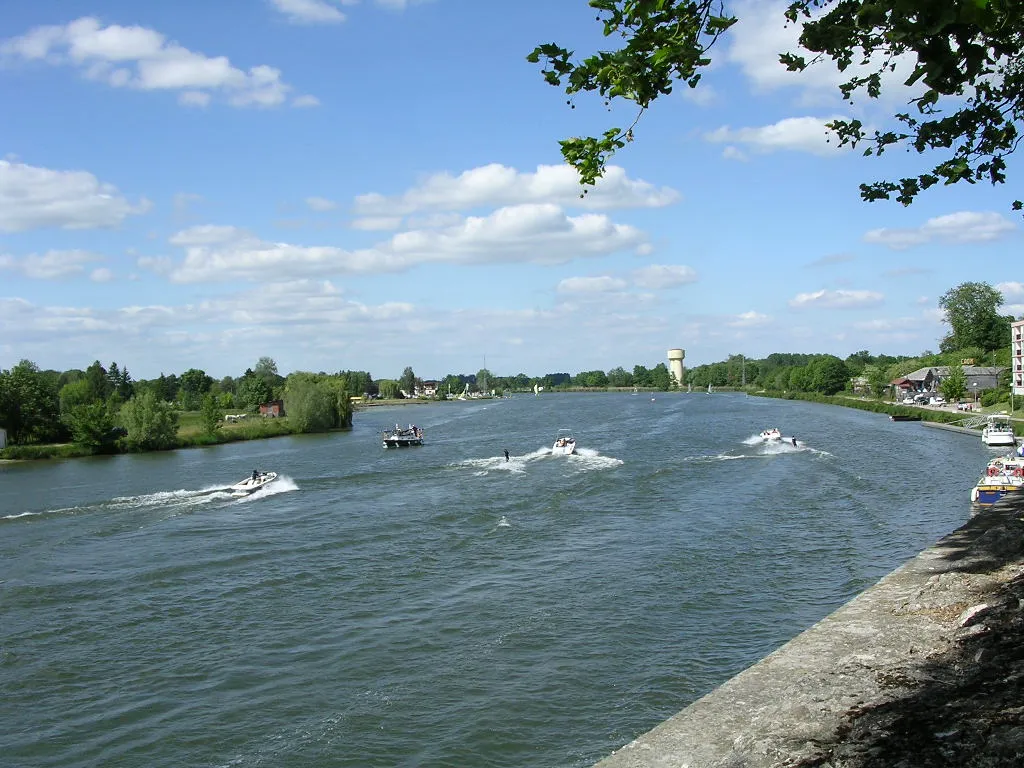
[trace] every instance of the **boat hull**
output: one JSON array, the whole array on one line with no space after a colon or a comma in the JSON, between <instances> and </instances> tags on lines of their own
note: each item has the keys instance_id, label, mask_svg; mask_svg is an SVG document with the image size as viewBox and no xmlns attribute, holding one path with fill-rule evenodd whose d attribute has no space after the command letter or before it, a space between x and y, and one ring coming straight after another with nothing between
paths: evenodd
<instances>
[{"instance_id":1,"label":"boat hull","mask_svg":"<svg viewBox=\"0 0 1024 768\"><path fill-rule=\"evenodd\" d=\"M972 491L972 501L980 506L989 506L996 503L1008 494L1014 494L1021 491L1024 485L1015 483L987 483L979 483Z\"/></svg>"},{"instance_id":2,"label":"boat hull","mask_svg":"<svg viewBox=\"0 0 1024 768\"><path fill-rule=\"evenodd\" d=\"M423 439L416 437L404 438L406 437L396 437L392 438L385 438L381 441L384 448L402 448L406 447L419 446L423 444Z\"/></svg>"},{"instance_id":3,"label":"boat hull","mask_svg":"<svg viewBox=\"0 0 1024 768\"><path fill-rule=\"evenodd\" d=\"M260 474L256 479L248 477L244 480L231 486L230 485L231 496L240 497L248 496L275 481L278 477L276 473L272 472Z\"/></svg>"}]
</instances>

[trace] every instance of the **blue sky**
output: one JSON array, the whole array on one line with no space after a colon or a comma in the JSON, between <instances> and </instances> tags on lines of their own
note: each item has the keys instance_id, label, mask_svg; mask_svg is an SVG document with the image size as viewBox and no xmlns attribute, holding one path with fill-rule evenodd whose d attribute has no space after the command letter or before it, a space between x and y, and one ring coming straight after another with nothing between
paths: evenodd
<instances>
[{"instance_id":1,"label":"blue sky","mask_svg":"<svg viewBox=\"0 0 1024 768\"><path fill-rule=\"evenodd\" d=\"M1002 290L1008 312L1024 316L1021 219L1007 209L1017 186L959 186L930 191L908 209L894 202L862 203L856 184L918 171L920 158L896 150L877 160L827 144L821 123L841 114L884 127L909 95L899 87L888 100L851 106L840 101L835 71L822 66L797 76L777 65L777 53L794 47L777 3L734 2L740 22L713 51L714 64L696 93L682 86L645 116L604 181L581 201L573 172L561 163L557 140L631 122L628 105L606 111L597 98L580 98L574 111L524 57L537 43L554 41L586 53L605 42L585 0L521 0L515 4L457 0L237 0L139 4L125 0L51 0L12 5L0 21L0 343L0 369L26 358L57 370L116 361L139 379L200 367L212 376L239 375L264 355L274 358L280 371L366 369L376 378L397 378L408 365L423 379L487 368L500 376L657 365L670 347L683 347L690 367L739 354L757 358L775 352L915 354L936 348L945 332L936 299L964 280L985 281Z\"/></svg>"}]
</instances>

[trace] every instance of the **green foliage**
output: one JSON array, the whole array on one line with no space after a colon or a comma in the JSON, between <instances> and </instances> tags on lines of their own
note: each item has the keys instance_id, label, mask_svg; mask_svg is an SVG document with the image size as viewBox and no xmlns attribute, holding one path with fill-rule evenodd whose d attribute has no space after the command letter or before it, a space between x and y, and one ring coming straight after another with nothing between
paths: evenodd
<instances>
[{"instance_id":1,"label":"green foliage","mask_svg":"<svg viewBox=\"0 0 1024 768\"><path fill-rule=\"evenodd\" d=\"M580 372L573 380L574 386L589 388L607 388L609 384L608 376L601 370Z\"/></svg>"},{"instance_id":2,"label":"green foliage","mask_svg":"<svg viewBox=\"0 0 1024 768\"><path fill-rule=\"evenodd\" d=\"M293 426L298 432L320 432L329 430L336 425L335 399L331 391L325 386L311 377L293 374L288 379L285 392L286 411Z\"/></svg>"},{"instance_id":3,"label":"green foliage","mask_svg":"<svg viewBox=\"0 0 1024 768\"><path fill-rule=\"evenodd\" d=\"M945 292L938 302L945 315L945 320L951 327L951 333L942 340L941 347L945 352L970 347L977 347L985 351L989 351L1008 347L1010 339L1010 324L1012 317L1001 316L998 311L1004 300L1002 294L987 283L966 282Z\"/></svg>"},{"instance_id":4,"label":"green foliage","mask_svg":"<svg viewBox=\"0 0 1024 768\"><path fill-rule=\"evenodd\" d=\"M898 0L883 3L876 0L794 0L785 14L790 21L803 23L800 45L835 61L842 70L857 64L865 66L839 87L845 100L852 102L859 93L875 99L881 95L884 76L894 68L894 58L907 55L915 61L915 70L904 85L923 85L922 94L911 101L917 112L896 113L901 130L875 130L871 136L859 119L833 121L830 125L842 145L869 142L864 155L881 155L888 148L901 145L920 154L936 154L941 160L928 171L898 180L861 184L861 197L867 201L891 198L909 206L920 192L936 184L986 181L994 185L1006 182L1006 157L1015 150L1020 138L1018 126L1024 116L1024 70L1019 63L1024 52L1024 14L1019 0L948 0L938 3L923 0ZM802 70L808 65L802 57L786 54L779 58L791 70ZM810 21L812 12L830 5L832 9ZM1011 205L1019 211L1020 200Z\"/></svg>"},{"instance_id":5,"label":"green foliage","mask_svg":"<svg viewBox=\"0 0 1024 768\"><path fill-rule=\"evenodd\" d=\"M881 399L887 394L890 384L890 380L886 375L885 369L877 364L865 370L872 395L877 399Z\"/></svg>"},{"instance_id":6,"label":"green foliage","mask_svg":"<svg viewBox=\"0 0 1024 768\"><path fill-rule=\"evenodd\" d=\"M204 434L211 436L215 435L223 426L223 413L220 407L217 398L213 395L208 393L202 398L201 411L201 421Z\"/></svg>"},{"instance_id":7,"label":"green foliage","mask_svg":"<svg viewBox=\"0 0 1024 768\"><path fill-rule=\"evenodd\" d=\"M123 443L131 450L159 450L171 448L176 445L177 434L178 414L170 403L158 399L153 391L146 391L141 395L137 395L121 407L120 418L127 431Z\"/></svg>"},{"instance_id":8,"label":"green foliage","mask_svg":"<svg viewBox=\"0 0 1024 768\"><path fill-rule=\"evenodd\" d=\"M379 396L384 399L397 399L399 395L400 382L393 380L385 379L377 381Z\"/></svg>"},{"instance_id":9,"label":"green foliage","mask_svg":"<svg viewBox=\"0 0 1024 768\"><path fill-rule=\"evenodd\" d=\"M633 377L631 373L627 372L621 365L608 371L607 377L609 386L616 387L630 387L634 385Z\"/></svg>"},{"instance_id":10,"label":"green foliage","mask_svg":"<svg viewBox=\"0 0 1024 768\"><path fill-rule=\"evenodd\" d=\"M636 387L650 388L654 386L650 371L644 366L638 364L634 366L632 375L634 384Z\"/></svg>"},{"instance_id":11,"label":"green foliage","mask_svg":"<svg viewBox=\"0 0 1024 768\"><path fill-rule=\"evenodd\" d=\"M953 403L957 402L965 396L967 391L967 379L962 365L958 363L950 364L948 374L943 380L940 385L940 389L947 402Z\"/></svg>"},{"instance_id":12,"label":"green foliage","mask_svg":"<svg viewBox=\"0 0 1024 768\"><path fill-rule=\"evenodd\" d=\"M52 442L61 439L64 434L60 420L59 399L57 384L59 377L48 376L41 372L36 364L28 360L22 360L14 368L0 372L0 424L7 430L9 442L18 444Z\"/></svg>"},{"instance_id":13,"label":"green foliage","mask_svg":"<svg viewBox=\"0 0 1024 768\"><path fill-rule=\"evenodd\" d=\"M681 81L694 88L700 80L700 69L710 63L707 52L736 19L715 13L712 2L678 2L672 0L591 0L589 4L600 12L604 35L617 37L625 41L620 50L598 52L577 63L571 61L573 53L553 43L538 46L526 58L534 64L544 60L541 73L549 84L563 88L570 97L580 92L596 92L608 103L617 97L636 103L639 111L631 127L607 129L601 137L572 138L560 142L564 158L577 169L584 184L593 184L602 173L607 159L633 138L632 130L644 110L659 97L671 93L676 82Z\"/></svg>"},{"instance_id":14,"label":"green foliage","mask_svg":"<svg viewBox=\"0 0 1024 768\"><path fill-rule=\"evenodd\" d=\"M208 393L213 383L213 379L202 370L191 368L182 374L179 381L179 399L184 410L197 410L203 401L204 395Z\"/></svg>"},{"instance_id":15,"label":"green foliage","mask_svg":"<svg viewBox=\"0 0 1024 768\"><path fill-rule=\"evenodd\" d=\"M345 382L339 377L302 372L295 372L288 377L285 388L285 405L293 430L297 432L319 432L340 427L351 427L352 409L349 392L344 388Z\"/></svg>"},{"instance_id":16,"label":"green foliage","mask_svg":"<svg viewBox=\"0 0 1024 768\"><path fill-rule=\"evenodd\" d=\"M412 368L407 366L404 370L400 379L399 380L399 388L406 393L409 398L414 397L416 378Z\"/></svg>"},{"instance_id":17,"label":"green foliage","mask_svg":"<svg viewBox=\"0 0 1024 768\"><path fill-rule=\"evenodd\" d=\"M910 56L917 66L905 85L919 84L922 93L911 102L915 110L895 114L900 129L869 130L859 119L837 119L828 124L842 146L868 143L865 155L880 155L898 145L924 156L936 164L914 176L859 185L864 201L895 198L907 206L923 191L939 183L1005 183L1008 157L1017 147L1024 113L1024 16L1020 0L893 0L791 0L784 19L802 26L800 45L818 55L810 63L798 54L780 52L779 60L791 71L800 71L820 60L831 59L840 70L854 72L839 88L845 101L881 96L886 75L894 69L897 57ZM574 94L596 91L608 106L617 97L635 103L639 110L631 126L609 128L598 137L574 137L560 141L563 158L578 170L582 184L591 186L603 174L607 160L633 138L633 130L646 109L680 82L696 88L703 68L710 64L709 49L737 20L724 14L722 0L590 0L606 37L618 37L618 47L574 61L574 53L554 43L537 46L526 60L542 64L541 73L548 84L565 89L572 107ZM1011 206L1019 211L1023 204L1017 199Z\"/></svg>"},{"instance_id":18,"label":"green foliage","mask_svg":"<svg viewBox=\"0 0 1024 768\"><path fill-rule=\"evenodd\" d=\"M257 410L259 405L273 399L273 391L267 380L249 371L239 382L237 388L237 400L241 402L246 409L253 412Z\"/></svg>"},{"instance_id":19,"label":"green foliage","mask_svg":"<svg viewBox=\"0 0 1024 768\"><path fill-rule=\"evenodd\" d=\"M651 386L660 391L667 391L673 388L673 380L665 362L660 362L650 372Z\"/></svg>"},{"instance_id":20,"label":"green foliage","mask_svg":"<svg viewBox=\"0 0 1024 768\"><path fill-rule=\"evenodd\" d=\"M107 403L94 402L93 403L74 405L62 413L62 419L70 431L74 442L96 451L111 451L121 433L116 428L115 414Z\"/></svg>"},{"instance_id":21,"label":"green foliage","mask_svg":"<svg viewBox=\"0 0 1024 768\"><path fill-rule=\"evenodd\" d=\"M846 386L850 379L850 373L844 361L832 355L824 355L809 366L811 370L810 381L810 389L827 395L833 395L843 390Z\"/></svg>"}]
</instances>

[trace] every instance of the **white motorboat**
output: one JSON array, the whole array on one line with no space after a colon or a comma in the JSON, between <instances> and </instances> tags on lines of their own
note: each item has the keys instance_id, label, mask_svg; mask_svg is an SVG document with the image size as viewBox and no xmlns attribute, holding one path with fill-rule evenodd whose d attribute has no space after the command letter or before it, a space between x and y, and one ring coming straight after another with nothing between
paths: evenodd
<instances>
[{"instance_id":1,"label":"white motorboat","mask_svg":"<svg viewBox=\"0 0 1024 768\"><path fill-rule=\"evenodd\" d=\"M264 487L277 479L278 475L274 472L262 472L255 469L252 474L241 481L229 487L232 496L239 497L247 496Z\"/></svg>"},{"instance_id":2,"label":"white motorboat","mask_svg":"<svg viewBox=\"0 0 1024 768\"><path fill-rule=\"evenodd\" d=\"M575 453L576 449L576 440L571 430L567 429L559 429L552 447L552 455L571 455Z\"/></svg>"},{"instance_id":3,"label":"white motorboat","mask_svg":"<svg viewBox=\"0 0 1024 768\"><path fill-rule=\"evenodd\" d=\"M382 443L384 448L397 448L423 445L424 432L423 429L411 424L406 428L402 428L397 424L392 428L383 430L382 437Z\"/></svg>"},{"instance_id":4,"label":"white motorboat","mask_svg":"<svg viewBox=\"0 0 1024 768\"><path fill-rule=\"evenodd\" d=\"M995 503L1009 493L1017 494L1024 490L1024 456L1011 453L1007 456L999 457L988 462L985 472L971 491L971 501L981 506L987 506Z\"/></svg>"},{"instance_id":5,"label":"white motorboat","mask_svg":"<svg viewBox=\"0 0 1024 768\"><path fill-rule=\"evenodd\" d=\"M768 441L781 441L782 437L780 430L777 428L774 427L763 430L760 434L761 439Z\"/></svg>"},{"instance_id":6,"label":"white motorboat","mask_svg":"<svg viewBox=\"0 0 1024 768\"><path fill-rule=\"evenodd\" d=\"M1016 445L1016 437L1012 426L1009 420L1006 416L999 414L993 414L988 417L988 422L982 430L982 440L988 447L1012 447Z\"/></svg>"}]
</instances>

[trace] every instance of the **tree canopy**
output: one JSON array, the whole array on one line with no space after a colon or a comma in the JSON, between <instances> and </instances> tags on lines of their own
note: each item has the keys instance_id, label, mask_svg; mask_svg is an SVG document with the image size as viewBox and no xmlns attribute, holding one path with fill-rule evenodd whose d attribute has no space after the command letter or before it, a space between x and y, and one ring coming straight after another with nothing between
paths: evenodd
<instances>
[{"instance_id":1,"label":"tree canopy","mask_svg":"<svg viewBox=\"0 0 1024 768\"><path fill-rule=\"evenodd\" d=\"M841 145L867 144L864 155L881 155L888 148L900 146L926 156L928 165L915 175L859 185L864 201L894 198L908 206L920 192L936 184L987 181L995 185L1006 182L1006 158L1019 146L1024 116L1024 0L792 0L780 22L801 24L800 52L779 52L780 63L795 72L829 59L849 78L839 88L845 101L879 97L901 60L910 58L914 69L903 85L918 87L910 110L894 115L895 126L871 131L858 119L837 119L828 124ZM589 0L606 37L618 37L621 46L574 60L574 52L552 42L538 46L526 58L533 63L541 62L544 79L572 96L582 92L597 92L608 104L616 98L634 102L638 109L632 125L608 128L600 137L574 137L560 141L564 159L576 168L584 185L593 185L602 174L609 157L634 139L633 131L644 112L680 82L695 89L711 60L708 52L738 19L726 12L724 0Z\"/></svg>"},{"instance_id":2,"label":"tree canopy","mask_svg":"<svg viewBox=\"0 0 1024 768\"><path fill-rule=\"evenodd\" d=\"M987 283L967 282L946 291L939 299L939 307L944 311L944 318L951 328L951 332L941 342L941 351L946 352L974 347L987 351L1008 347L1010 342L1010 325L1012 317L999 315L999 308L1004 302L1002 294Z\"/></svg>"}]
</instances>

